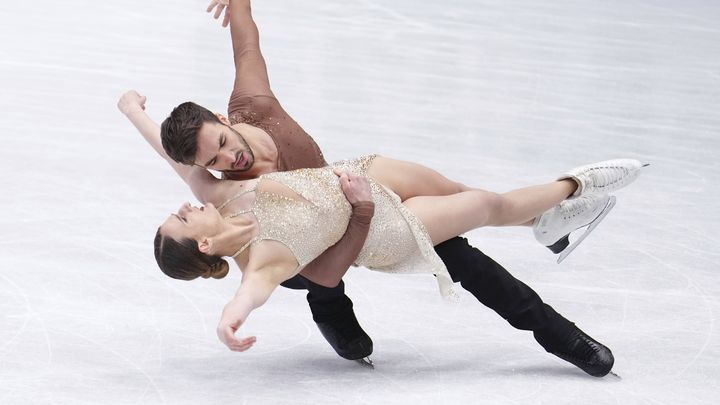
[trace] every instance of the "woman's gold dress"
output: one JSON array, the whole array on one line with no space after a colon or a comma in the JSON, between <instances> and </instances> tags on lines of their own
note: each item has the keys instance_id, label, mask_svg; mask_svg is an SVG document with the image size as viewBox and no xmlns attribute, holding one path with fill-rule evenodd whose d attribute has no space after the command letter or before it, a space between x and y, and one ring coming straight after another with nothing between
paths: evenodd
<instances>
[{"instance_id":1,"label":"woman's gold dress","mask_svg":"<svg viewBox=\"0 0 720 405\"><path fill-rule=\"evenodd\" d=\"M313 169L304 169L261 175L258 185L267 180L280 183L297 194L297 199L265 191L260 187L255 189L256 197L253 207L248 211L254 214L259 224L259 233L239 250L236 255L252 244L265 240L274 240L284 244L295 256L299 264L298 270L310 262L335 243L344 235L352 210L340 187L338 176L333 173L333 168L365 176L376 154L351 160L337 162L328 167ZM402 204L398 195L368 177L375 206L375 211L365 243L356 261L357 265L373 270L391 273L430 273L436 276L441 295L445 298L455 300L457 296L452 286L453 282L445 266L435 252L430 238L423 224ZM217 208L222 209L230 200Z\"/></svg>"}]
</instances>

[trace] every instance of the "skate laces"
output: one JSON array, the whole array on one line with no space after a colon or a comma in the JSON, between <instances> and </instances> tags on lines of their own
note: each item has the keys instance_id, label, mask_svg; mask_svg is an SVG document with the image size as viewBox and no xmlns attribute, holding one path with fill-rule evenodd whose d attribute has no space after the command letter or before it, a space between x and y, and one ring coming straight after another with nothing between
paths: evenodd
<instances>
[{"instance_id":1,"label":"skate laces","mask_svg":"<svg viewBox=\"0 0 720 405\"><path fill-rule=\"evenodd\" d=\"M629 172L626 167L618 166L605 166L601 167L596 167L588 169L587 175L591 182L590 186L600 189L613 186L618 183L623 184L628 177Z\"/></svg>"},{"instance_id":2,"label":"skate laces","mask_svg":"<svg viewBox=\"0 0 720 405\"><path fill-rule=\"evenodd\" d=\"M560 208L563 219L568 219L582 214L588 210L588 208L592 209L592 206L595 200L587 197L581 197L571 200L567 201L560 205Z\"/></svg>"}]
</instances>

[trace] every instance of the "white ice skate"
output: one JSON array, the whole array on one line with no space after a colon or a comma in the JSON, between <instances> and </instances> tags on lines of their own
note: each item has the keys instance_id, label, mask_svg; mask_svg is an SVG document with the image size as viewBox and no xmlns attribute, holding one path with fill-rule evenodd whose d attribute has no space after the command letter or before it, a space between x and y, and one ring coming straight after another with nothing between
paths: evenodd
<instances>
[{"instance_id":1,"label":"white ice skate","mask_svg":"<svg viewBox=\"0 0 720 405\"><path fill-rule=\"evenodd\" d=\"M648 165L634 159L613 159L582 166L572 169L557 180L570 179L575 180L578 184L578 188L573 194L574 197L593 194L609 194L632 183L639 175L642 168Z\"/></svg>"},{"instance_id":2,"label":"white ice skate","mask_svg":"<svg viewBox=\"0 0 720 405\"><path fill-rule=\"evenodd\" d=\"M586 238L614 207L616 200L615 196L601 195L589 195L567 200L552 208L536 219L533 225L533 231L537 240L556 254L560 254L556 263L561 262ZM583 234L571 245L569 239L570 233L583 227L587 227Z\"/></svg>"}]
</instances>

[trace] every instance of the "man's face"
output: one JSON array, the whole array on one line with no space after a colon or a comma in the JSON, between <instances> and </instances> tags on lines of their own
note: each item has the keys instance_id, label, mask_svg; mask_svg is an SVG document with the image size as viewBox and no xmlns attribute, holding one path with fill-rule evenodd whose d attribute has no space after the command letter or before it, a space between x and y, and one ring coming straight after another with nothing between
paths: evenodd
<instances>
[{"instance_id":1,"label":"man's face","mask_svg":"<svg viewBox=\"0 0 720 405\"><path fill-rule=\"evenodd\" d=\"M197 137L197 152L195 158L195 164L206 168L221 171L234 172L244 172L250 170L254 163L254 156L252 151L240 133L239 133L229 126L221 123L211 123L207 122L199 129Z\"/></svg>"}]
</instances>

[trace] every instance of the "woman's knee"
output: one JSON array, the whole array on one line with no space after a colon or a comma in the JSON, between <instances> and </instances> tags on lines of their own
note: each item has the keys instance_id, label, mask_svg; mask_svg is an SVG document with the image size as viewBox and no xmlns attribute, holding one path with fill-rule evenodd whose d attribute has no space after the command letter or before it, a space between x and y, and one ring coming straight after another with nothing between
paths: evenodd
<instances>
[{"instance_id":1,"label":"woman's knee","mask_svg":"<svg viewBox=\"0 0 720 405\"><path fill-rule=\"evenodd\" d=\"M512 211L513 202L509 199L500 194L492 192L488 192L484 197L484 204L487 208L487 219L486 221L488 226L499 226L505 224L507 215L507 213Z\"/></svg>"}]
</instances>

